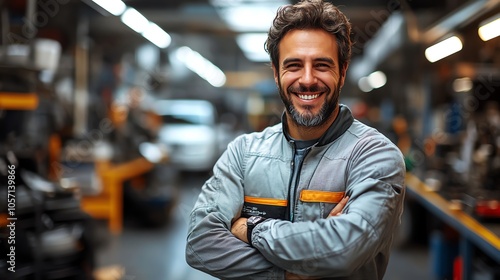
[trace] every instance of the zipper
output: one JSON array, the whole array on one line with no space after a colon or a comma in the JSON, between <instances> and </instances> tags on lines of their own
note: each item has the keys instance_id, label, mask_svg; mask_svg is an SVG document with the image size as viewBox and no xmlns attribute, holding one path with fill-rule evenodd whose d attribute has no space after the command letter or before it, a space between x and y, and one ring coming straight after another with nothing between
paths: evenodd
<instances>
[{"instance_id":1,"label":"zipper","mask_svg":"<svg viewBox=\"0 0 500 280\"><path fill-rule=\"evenodd\" d=\"M286 211L285 214L285 219L291 221L292 221L293 216L293 212L292 210L293 208L291 204L291 198L290 200L291 194L292 185L294 174L294 162L296 151L295 146L295 142L292 140L290 140L289 143L292 147L292 156L290 164L291 171L290 175L291 174L288 185L287 205Z\"/></svg>"},{"instance_id":2,"label":"zipper","mask_svg":"<svg viewBox=\"0 0 500 280\"><path fill-rule=\"evenodd\" d=\"M287 213L288 215L287 220L294 222L294 208L296 199L296 195L300 178L302 166L305 159L308 154L313 147L317 145L316 143L309 147L305 149L305 151L303 155L298 163L297 171L298 172L294 173L295 167L295 163L296 149L294 141L290 141L293 147L293 155L291 163L292 174L289 183L288 194ZM292 185L293 179L295 176L295 183L293 187Z\"/></svg>"}]
</instances>

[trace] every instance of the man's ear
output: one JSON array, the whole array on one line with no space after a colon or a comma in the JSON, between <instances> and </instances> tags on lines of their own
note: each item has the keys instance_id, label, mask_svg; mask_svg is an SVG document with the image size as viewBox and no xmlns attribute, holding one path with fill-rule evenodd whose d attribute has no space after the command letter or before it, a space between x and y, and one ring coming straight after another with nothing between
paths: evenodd
<instances>
[{"instance_id":1,"label":"man's ear","mask_svg":"<svg viewBox=\"0 0 500 280\"><path fill-rule=\"evenodd\" d=\"M346 64L348 63L344 64L340 70L340 82L339 80L340 84L340 88L342 88L344 84L347 70L348 68L348 64Z\"/></svg>"},{"instance_id":2,"label":"man's ear","mask_svg":"<svg viewBox=\"0 0 500 280\"><path fill-rule=\"evenodd\" d=\"M276 68L274 64L272 64L272 68L275 82L278 87L279 85L279 70L277 69Z\"/></svg>"}]
</instances>

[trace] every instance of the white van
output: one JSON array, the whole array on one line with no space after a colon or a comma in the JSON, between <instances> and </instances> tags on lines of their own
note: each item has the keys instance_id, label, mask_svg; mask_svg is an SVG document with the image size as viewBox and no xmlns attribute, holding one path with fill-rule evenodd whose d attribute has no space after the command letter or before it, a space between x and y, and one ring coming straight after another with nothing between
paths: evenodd
<instances>
[{"instance_id":1,"label":"white van","mask_svg":"<svg viewBox=\"0 0 500 280\"><path fill-rule=\"evenodd\" d=\"M166 145L169 151L169 162L179 170L184 171L210 171L216 161L221 153L217 130L217 112L215 106L210 102L206 100L190 99L165 99L156 101L154 105L155 112L162 117L163 123L158 134L158 141Z\"/></svg>"}]
</instances>

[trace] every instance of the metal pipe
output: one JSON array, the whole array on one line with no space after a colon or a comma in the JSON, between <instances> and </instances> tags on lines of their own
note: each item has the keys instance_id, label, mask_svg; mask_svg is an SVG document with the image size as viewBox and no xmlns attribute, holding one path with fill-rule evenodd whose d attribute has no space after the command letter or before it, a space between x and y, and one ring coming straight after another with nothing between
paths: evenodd
<instances>
[{"instance_id":1,"label":"metal pipe","mask_svg":"<svg viewBox=\"0 0 500 280\"><path fill-rule=\"evenodd\" d=\"M31 24L35 22L36 18L35 19L36 11L37 7L36 9L37 0L27 0L26 11L26 22L29 24ZM28 42L31 43L33 38L36 36L37 30L34 30L34 32L33 36L29 36L25 39L28 39Z\"/></svg>"},{"instance_id":2,"label":"metal pipe","mask_svg":"<svg viewBox=\"0 0 500 280\"><path fill-rule=\"evenodd\" d=\"M76 136L81 136L87 132L88 106L89 99L88 95L88 75L89 67L88 63L89 57L89 41L88 37L89 27L89 20L87 14L81 14L78 20L77 27L76 38L75 61L75 84L74 119L73 134Z\"/></svg>"},{"instance_id":3,"label":"metal pipe","mask_svg":"<svg viewBox=\"0 0 500 280\"><path fill-rule=\"evenodd\" d=\"M0 46L5 46L7 43L7 36L10 29L9 20L9 16L7 8L5 6L5 1L1 1L0 3L1 21L1 35L0 40L1 38Z\"/></svg>"}]
</instances>

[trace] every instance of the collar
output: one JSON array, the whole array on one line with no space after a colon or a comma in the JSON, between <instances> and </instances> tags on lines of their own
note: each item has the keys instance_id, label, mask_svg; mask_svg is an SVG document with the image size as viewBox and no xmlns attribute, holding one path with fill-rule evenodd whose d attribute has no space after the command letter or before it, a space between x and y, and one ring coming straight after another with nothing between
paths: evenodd
<instances>
[{"instance_id":1,"label":"collar","mask_svg":"<svg viewBox=\"0 0 500 280\"><path fill-rule=\"evenodd\" d=\"M331 143L347 131L347 130L353 123L354 119L350 110L346 105L340 104L339 108L339 112L335 120L323 135L319 138L317 146L322 146ZM287 131L287 122L285 113L284 111L281 118L282 120L283 130L284 134L288 141L291 141L291 137L289 135Z\"/></svg>"}]
</instances>

